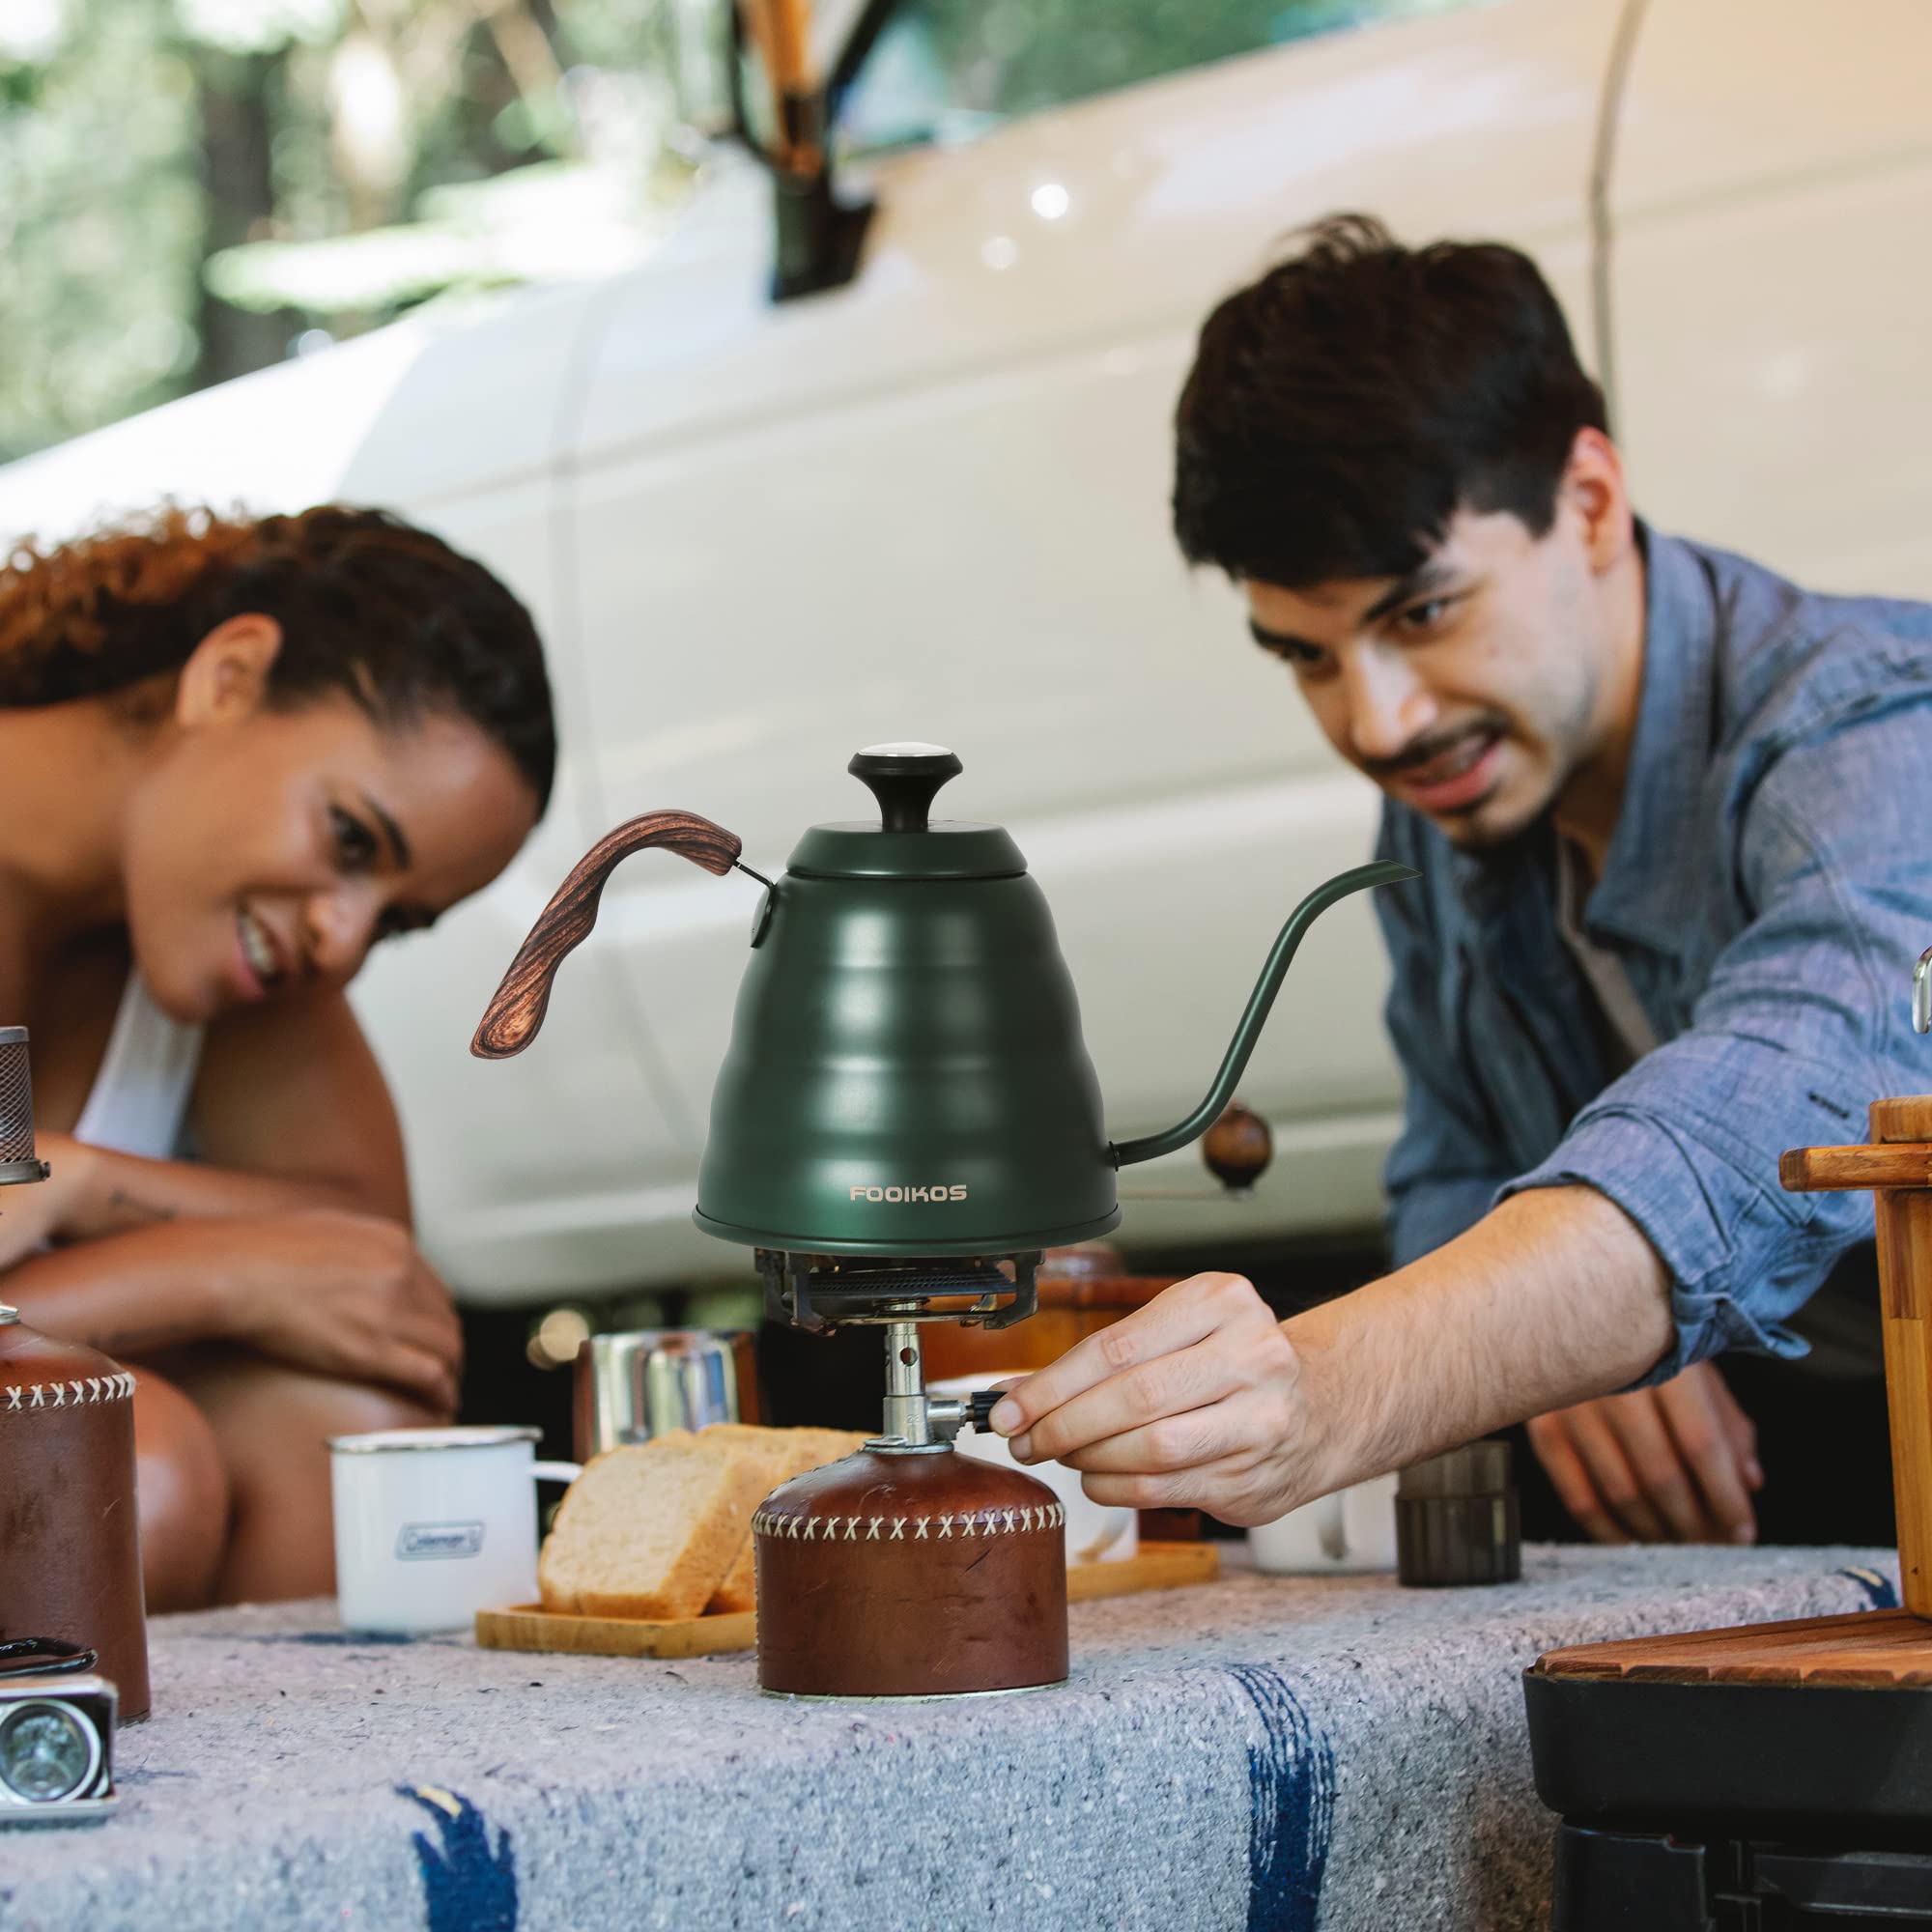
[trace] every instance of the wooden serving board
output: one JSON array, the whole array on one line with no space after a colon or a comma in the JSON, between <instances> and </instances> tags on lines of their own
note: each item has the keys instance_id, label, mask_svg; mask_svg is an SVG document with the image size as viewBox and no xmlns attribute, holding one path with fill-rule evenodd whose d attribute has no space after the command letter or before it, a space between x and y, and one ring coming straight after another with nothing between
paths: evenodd
<instances>
[{"instance_id":1,"label":"wooden serving board","mask_svg":"<svg viewBox=\"0 0 1932 1932\"><path fill-rule=\"evenodd\" d=\"M1218 1546L1210 1541L1190 1542L1142 1542L1135 1556L1116 1563L1099 1562L1074 1565L1067 1571L1067 1595L1069 1604L1215 1581L1221 1569Z\"/></svg>"},{"instance_id":2,"label":"wooden serving board","mask_svg":"<svg viewBox=\"0 0 1932 1932\"><path fill-rule=\"evenodd\" d=\"M752 1611L722 1613L682 1620L659 1621L597 1617L549 1611L536 1604L484 1610L476 1614L475 1633L479 1647L508 1650L665 1658L679 1658L751 1649L755 1643L755 1613Z\"/></svg>"},{"instance_id":3,"label":"wooden serving board","mask_svg":"<svg viewBox=\"0 0 1932 1932\"><path fill-rule=\"evenodd\" d=\"M1880 1688L1932 1688L1932 1625L1901 1608L1579 1645L1551 1652L1537 1661L1532 1673L1546 1677L1688 1684L1841 1685Z\"/></svg>"},{"instance_id":4,"label":"wooden serving board","mask_svg":"<svg viewBox=\"0 0 1932 1932\"><path fill-rule=\"evenodd\" d=\"M539 1604L478 1611L474 1628L480 1647L509 1650L663 1658L678 1658L748 1650L755 1645L755 1612L732 1612L668 1622L595 1617L547 1611ZM1143 1544L1135 1556L1122 1562L1076 1565L1067 1572L1067 1601L1074 1603L1211 1581L1219 1576L1219 1550L1214 1543Z\"/></svg>"}]
</instances>

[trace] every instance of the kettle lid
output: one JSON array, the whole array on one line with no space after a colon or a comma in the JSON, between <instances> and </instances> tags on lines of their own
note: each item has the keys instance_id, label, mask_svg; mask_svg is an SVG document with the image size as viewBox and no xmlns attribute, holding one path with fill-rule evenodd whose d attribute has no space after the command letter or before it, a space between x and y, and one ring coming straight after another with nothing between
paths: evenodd
<instances>
[{"instance_id":1,"label":"kettle lid","mask_svg":"<svg viewBox=\"0 0 1932 1932\"><path fill-rule=\"evenodd\" d=\"M929 809L938 789L964 770L961 760L947 748L922 743L894 743L869 747L854 755L846 769L870 788L879 805L880 820L833 822L810 828L791 854L787 867L793 874L810 877L919 880L990 879L1024 875L1026 861L1008 833L1000 827L954 820L930 821Z\"/></svg>"}]
</instances>

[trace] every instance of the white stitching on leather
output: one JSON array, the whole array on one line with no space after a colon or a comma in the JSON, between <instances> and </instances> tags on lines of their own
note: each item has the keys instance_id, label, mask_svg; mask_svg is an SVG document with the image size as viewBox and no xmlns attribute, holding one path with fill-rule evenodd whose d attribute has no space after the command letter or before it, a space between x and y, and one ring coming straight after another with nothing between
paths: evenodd
<instances>
[{"instance_id":1,"label":"white stitching on leather","mask_svg":"<svg viewBox=\"0 0 1932 1932\"><path fill-rule=\"evenodd\" d=\"M135 1389L135 1378L125 1371L107 1377L30 1384L0 1384L0 1394L5 1397L0 1412L90 1406L130 1398Z\"/></svg>"},{"instance_id":2,"label":"white stitching on leather","mask_svg":"<svg viewBox=\"0 0 1932 1932\"><path fill-rule=\"evenodd\" d=\"M809 1541L909 1541L964 1539L1063 1528L1065 1518L1065 1507L1057 1502L1044 1505L913 1517L821 1517L761 1508L752 1519L752 1528L756 1535Z\"/></svg>"}]
</instances>

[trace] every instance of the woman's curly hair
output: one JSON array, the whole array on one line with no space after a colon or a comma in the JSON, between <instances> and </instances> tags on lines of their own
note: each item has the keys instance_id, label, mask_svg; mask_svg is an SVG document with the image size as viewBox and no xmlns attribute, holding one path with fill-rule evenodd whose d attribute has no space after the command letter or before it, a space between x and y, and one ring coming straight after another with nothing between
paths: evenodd
<instances>
[{"instance_id":1,"label":"woman's curly hair","mask_svg":"<svg viewBox=\"0 0 1932 1932\"><path fill-rule=\"evenodd\" d=\"M550 690L537 633L526 610L486 567L387 511L332 504L252 520L174 506L58 547L19 542L0 564L0 708L37 707L114 695L180 670L203 638L232 616L258 612L276 619L284 638L270 675L270 701L288 707L341 693L384 723L408 723L433 711L453 712L475 723L508 753L544 806L553 784L556 746Z\"/></svg>"}]
</instances>

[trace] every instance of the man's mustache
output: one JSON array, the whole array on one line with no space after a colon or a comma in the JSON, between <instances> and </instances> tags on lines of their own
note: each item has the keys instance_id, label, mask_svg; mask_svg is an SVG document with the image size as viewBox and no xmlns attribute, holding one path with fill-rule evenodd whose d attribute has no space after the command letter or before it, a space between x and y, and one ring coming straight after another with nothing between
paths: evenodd
<instances>
[{"instance_id":1,"label":"man's mustache","mask_svg":"<svg viewBox=\"0 0 1932 1932\"><path fill-rule=\"evenodd\" d=\"M1484 721L1459 727L1452 732L1419 740L1392 758L1360 760L1360 768L1373 779L1397 778L1425 766L1464 746L1473 738L1502 736L1505 727L1500 721Z\"/></svg>"}]
</instances>

